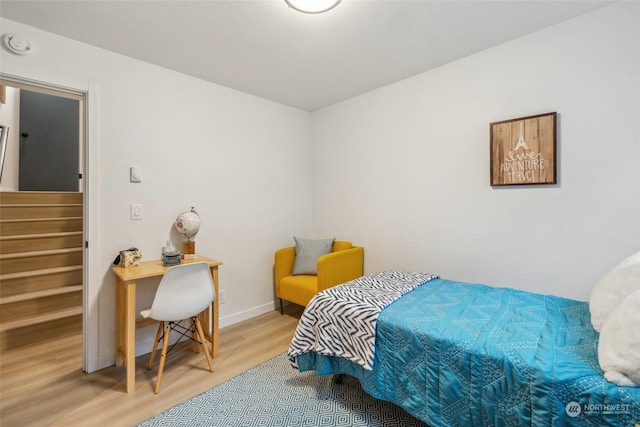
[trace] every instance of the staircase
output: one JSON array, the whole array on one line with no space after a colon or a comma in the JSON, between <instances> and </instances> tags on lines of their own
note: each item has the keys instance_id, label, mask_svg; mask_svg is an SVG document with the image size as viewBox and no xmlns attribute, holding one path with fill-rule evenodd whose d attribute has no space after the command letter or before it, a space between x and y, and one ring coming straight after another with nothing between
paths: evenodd
<instances>
[{"instance_id":1,"label":"staircase","mask_svg":"<svg viewBox=\"0 0 640 427\"><path fill-rule=\"evenodd\" d=\"M19 347L32 342L53 339L61 335L82 332L83 236L83 194L75 192L1 192L0 197L0 350Z\"/></svg>"}]
</instances>

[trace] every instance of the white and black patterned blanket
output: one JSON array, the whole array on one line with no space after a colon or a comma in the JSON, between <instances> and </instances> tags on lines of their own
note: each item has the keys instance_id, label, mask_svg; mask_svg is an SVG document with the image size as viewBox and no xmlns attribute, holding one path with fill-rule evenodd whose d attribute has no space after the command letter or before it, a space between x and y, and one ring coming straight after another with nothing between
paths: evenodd
<instances>
[{"instance_id":1,"label":"white and black patterned blanket","mask_svg":"<svg viewBox=\"0 0 640 427\"><path fill-rule=\"evenodd\" d=\"M354 362L369 370L373 368L376 322L379 314L383 309L406 293L423 284L438 277L437 275L413 272L391 271L382 271L347 282L316 294L307 306L300 320L289 348L288 356L293 366L297 368L297 355L312 351L324 355L344 358Z\"/></svg>"}]
</instances>

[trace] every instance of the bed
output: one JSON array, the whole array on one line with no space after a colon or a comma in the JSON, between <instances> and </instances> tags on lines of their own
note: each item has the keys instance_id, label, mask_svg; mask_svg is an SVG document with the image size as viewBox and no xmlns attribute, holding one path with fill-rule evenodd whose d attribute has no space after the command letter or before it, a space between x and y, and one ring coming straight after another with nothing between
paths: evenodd
<instances>
[{"instance_id":1,"label":"bed","mask_svg":"<svg viewBox=\"0 0 640 427\"><path fill-rule=\"evenodd\" d=\"M589 303L512 289L452 281L430 274L387 271L369 275L319 293L304 310L290 346L288 356L293 366L301 371L315 370L318 375L346 374L357 378L366 392L376 398L393 402L432 427L449 426L636 426L640 421L640 388L619 386L606 380L598 360L598 334L591 325Z\"/></svg>"}]
</instances>

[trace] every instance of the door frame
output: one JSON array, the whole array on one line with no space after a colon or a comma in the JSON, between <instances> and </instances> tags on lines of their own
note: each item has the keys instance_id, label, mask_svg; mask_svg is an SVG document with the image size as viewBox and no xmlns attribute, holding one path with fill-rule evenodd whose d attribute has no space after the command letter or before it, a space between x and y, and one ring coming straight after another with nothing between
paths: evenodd
<instances>
[{"instance_id":1,"label":"door frame","mask_svg":"<svg viewBox=\"0 0 640 427\"><path fill-rule=\"evenodd\" d=\"M82 369L86 372L92 372L98 369L98 321L97 310L90 312L89 307L97 306L97 292L93 292L88 285L92 271L97 271L93 267L97 265L98 231L90 226L97 223L97 181L91 179L92 172L98 170L97 141L97 102L98 84L93 81L89 81L86 89L78 89L34 80L17 76L0 73L0 85L74 99L80 101L79 139L80 137L79 169L82 176L79 187L83 194L83 280L82 287L83 291L82 318ZM91 241L91 251L89 244Z\"/></svg>"}]
</instances>

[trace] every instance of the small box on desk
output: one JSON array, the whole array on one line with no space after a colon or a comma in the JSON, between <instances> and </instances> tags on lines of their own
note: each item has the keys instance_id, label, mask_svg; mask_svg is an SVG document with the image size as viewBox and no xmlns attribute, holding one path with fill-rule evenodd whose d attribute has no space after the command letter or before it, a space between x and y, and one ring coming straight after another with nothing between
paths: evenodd
<instances>
[{"instance_id":1,"label":"small box on desk","mask_svg":"<svg viewBox=\"0 0 640 427\"><path fill-rule=\"evenodd\" d=\"M163 266L167 267L169 266L173 266L181 264L181 255L179 251L175 251L171 252L167 252L163 254Z\"/></svg>"}]
</instances>

